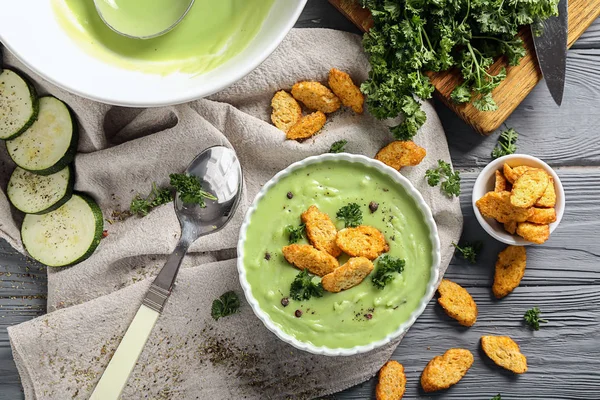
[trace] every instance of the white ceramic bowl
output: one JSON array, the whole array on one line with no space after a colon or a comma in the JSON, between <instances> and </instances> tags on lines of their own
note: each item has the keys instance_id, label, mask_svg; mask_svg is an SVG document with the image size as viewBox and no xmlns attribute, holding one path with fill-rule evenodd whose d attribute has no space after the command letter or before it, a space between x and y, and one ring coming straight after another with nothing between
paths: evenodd
<instances>
[{"instance_id":1,"label":"white ceramic bowl","mask_svg":"<svg viewBox=\"0 0 600 400\"><path fill-rule=\"evenodd\" d=\"M376 160L360 155L345 153L338 154L326 154L309 157L293 164L278 173L265 184L254 200L246 215L240 230L240 234L237 249L238 255L237 264L240 282L247 300L254 312L267 328L285 342L299 349L315 354L331 356L348 356L367 352L385 345L407 331L422 313L435 292L435 284L439 278L440 250L440 243L437 228L430 209L421 195L408 180L397 171ZM411 196L422 213L424 222L429 227L432 250L432 263L426 291L417 308L413 311L408 319L399 326L395 331L378 341L350 348L340 348L318 347L310 343L303 342L288 334L270 319L269 315L262 310L252 293L246 275L246 271L243 261L247 229L258 204L265 194L283 178L291 173L308 165L315 164L331 160L342 160L365 165L376 169L389 176Z\"/></svg>"},{"instance_id":2,"label":"white ceramic bowl","mask_svg":"<svg viewBox=\"0 0 600 400\"><path fill-rule=\"evenodd\" d=\"M487 165L480 173L474 185L472 193L472 203L475 215L480 224L488 234L497 240L510 245L514 245L523 246L533 244L517 235L512 235L505 230L502 224L491 218L485 218L480 212L476 205L476 201L483 197L485 193L494 190L495 178L495 170L502 171L504 162L513 167L523 165L543 169L553 177L556 196L556 204L555 206L557 218L555 222L550 224L550 234L556 229L562 218L565 206L565 193L561 182L555 171L543 161L535 157L522 154L513 154L498 158Z\"/></svg>"},{"instance_id":3,"label":"white ceramic bowl","mask_svg":"<svg viewBox=\"0 0 600 400\"><path fill-rule=\"evenodd\" d=\"M2 2L0 17L0 41L21 61L40 76L68 91L90 99L110 104L134 107L151 107L182 103L210 95L232 84L252 71L272 53L296 22L307 0L276 0L257 35L246 48L237 55L213 70L197 76L178 73L165 76L124 69L104 62L86 53L63 31L55 19L50 0L11 0Z\"/></svg>"}]
</instances>

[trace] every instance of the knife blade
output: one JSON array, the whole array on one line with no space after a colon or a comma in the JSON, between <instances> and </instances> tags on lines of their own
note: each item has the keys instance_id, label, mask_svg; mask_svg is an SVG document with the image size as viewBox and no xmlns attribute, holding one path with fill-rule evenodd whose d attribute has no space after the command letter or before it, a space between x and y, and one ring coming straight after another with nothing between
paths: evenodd
<instances>
[{"instance_id":1,"label":"knife blade","mask_svg":"<svg viewBox=\"0 0 600 400\"><path fill-rule=\"evenodd\" d=\"M547 86L554 100L559 107L561 105L564 91L565 78L568 28L568 0L560 0L558 6L559 15L556 17L551 17L542 22L542 32L538 37L532 27L532 34L538 62Z\"/></svg>"}]
</instances>

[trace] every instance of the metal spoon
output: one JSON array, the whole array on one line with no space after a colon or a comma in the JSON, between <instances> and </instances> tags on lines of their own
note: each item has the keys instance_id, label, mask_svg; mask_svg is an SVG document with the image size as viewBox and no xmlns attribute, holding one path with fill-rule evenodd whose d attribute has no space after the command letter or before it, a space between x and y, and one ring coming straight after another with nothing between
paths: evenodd
<instances>
[{"instance_id":1,"label":"metal spoon","mask_svg":"<svg viewBox=\"0 0 600 400\"><path fill-rule=\"evenodd\" d=\"M216 146L207 149L198 155L186 169L186 173L198 177L202 184L203 189L217 196L217 201L206 200L206 208L196 205L184 204L177 194L174 200L175 210L181 226L181 234L178 244L151 285L139 309L91 396L89 400L117 400L120 395L171 292L182 260L191 244L200 237L218 231L228 223L237 208L242 190L242 173L239 161L234 151L222 146Z\"/></svg>"},{"instance_id":2,"label":"metal spoon","mask_svg":"<svg viewBox=\"0 0 600 400\"><path fill-rule=\"evenodd\" d=\"M119 34L134 39L151 39L163 35L170 31L181 22L193 6L194 0L187 0L189 3L186 8L184 3L180 14L174 14L172 20L160 25L157 24L156 26L149 30L145 30L135 29L133 25L126 27L119 27L118 19L114 18L108 13L103 12L103 7L109 7L110 9L119 10L119 5L113 0L94 0L95 7L101 19L110 29ZM140 20L145 19L143 14L139 14L137 19ZM172 10L174 5L165 5ZM106 4L103 6L100 4Z\"/></svg>"}]
</instances>

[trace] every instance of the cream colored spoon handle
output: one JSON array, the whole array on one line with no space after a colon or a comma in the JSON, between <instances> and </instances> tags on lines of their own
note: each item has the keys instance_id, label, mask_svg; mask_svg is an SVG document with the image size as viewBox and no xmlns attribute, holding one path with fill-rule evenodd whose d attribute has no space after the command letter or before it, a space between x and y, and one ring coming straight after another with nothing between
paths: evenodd
<instances>
[{"instance_id":1,"label":"cream colored spoon handle","mask_svg":"<svg viewBox=\"0 0 600 400\"><path fill-rule=\"evenodd\" d=\"M117 400L120 396L155 324L159 316L158 312L144 305L141 305L118 347L111 359L108 365L89 400Z\"/></svg>"}]
</instances>

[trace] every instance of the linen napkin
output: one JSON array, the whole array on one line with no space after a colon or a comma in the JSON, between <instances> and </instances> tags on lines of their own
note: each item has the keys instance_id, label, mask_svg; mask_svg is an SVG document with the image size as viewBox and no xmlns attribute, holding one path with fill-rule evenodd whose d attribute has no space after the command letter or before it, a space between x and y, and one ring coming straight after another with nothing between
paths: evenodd
<instances>
[{"instance_id":1,"label":"linen napkin","mask_svg":"<svg viewBox=\"0 0 600 400\"><path fill-rule=\"evenodd\" d=\"M371 156L392 139L386 126L369 115L355 115L346 109L331 115L321 133L306 142L285 141L285 134L270 124L270 99L277 90L288 89L298 80L326 81L331 66L348 72L358 83L366 79L368 66L359 35L324 29L295 29L262 65L242 80L212 97L181 105L154 109L132 109L96 103L68 93L39 78L8 54L8 64L24 70L35 82L40 92L53 94L71 106L80 124L79 152L74 163L77 175L75 189L92 194L104 212L107 234L92 257L74 267L48 270L48 314L9 329L9 336L27 399L87 399L132 319L151 280L175 246L180 229L171 203L160 207L143 217L119 218L136 193L148 194L152 182L166 186L169 173L183 171L192 158L208 146L223 144L236 149L245 177L244 201L226 229L196 241L185 260L175 288L129 380L122 398L189 399L260 399L311 398L330 394L370 379L390 356L400 340L364 355L348 357L325 357L304 353L280 341L261 324L244 300L239 313L215 322L210 316L211 301L227 290L234 290L243 298L237 275L234 250L243 216L257 192L276 172L303 158L326 152L334 141L347 139L346 151ZM437 187L431 188L425 183L424 172L440 159L451 161L445 135L432 105L426 102L427 122L414 140L428 151L421 165L401 171L417 188L431 208L438 227L442 247L441 278L452 256L451 241L458 241L462 228L462 217L458 200L445 197ZM18 230L22 217L9 206L4 193L0 191L0 236L23 252ZM0 186L3 190L14 166L2 147L0 154Z\"/></svg>"}]
</instances>

